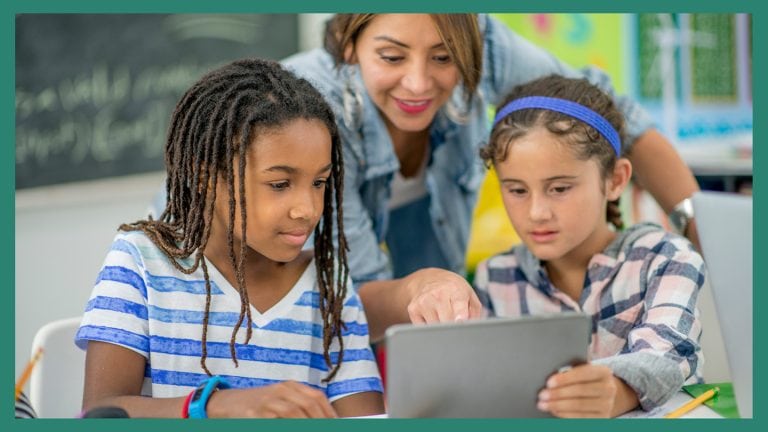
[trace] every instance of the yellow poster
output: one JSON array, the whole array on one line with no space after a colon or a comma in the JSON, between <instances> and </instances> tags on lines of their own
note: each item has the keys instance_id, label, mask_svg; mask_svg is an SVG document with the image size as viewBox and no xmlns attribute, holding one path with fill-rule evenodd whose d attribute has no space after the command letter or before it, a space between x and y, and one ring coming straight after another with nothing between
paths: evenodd
<instances>
[{"instance_id":1,"label":"yellow poster","mask_svg":"<svg viewBox=\"0 0 768 432\"><path fill-rule=\"evenodd\" d=\"M623 28L624 15L620 14L495 14L494 16L506 24L522 37L547 50L561 60L574 67L593 65L603 70L612 78L615 89L620 93L625 93L624 73L622 51L626 45L624 39L626 32Z\"/></svg>"}]
</instances>

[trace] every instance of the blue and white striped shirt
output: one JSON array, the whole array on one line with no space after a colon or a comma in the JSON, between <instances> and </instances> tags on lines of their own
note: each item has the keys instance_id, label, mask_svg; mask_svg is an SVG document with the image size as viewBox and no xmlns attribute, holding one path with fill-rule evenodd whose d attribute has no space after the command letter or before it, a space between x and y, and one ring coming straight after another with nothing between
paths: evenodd
<instances>
[{"instance_id":1,"label":"blue and white striped shirt","mask_svg":"<svg viewBox=\"0 0 768 432\"><path fill-rule=\"evenodd\" d=\"M131 349L148 359L142 394L155 397L177 397L186 395L207 377L200 364L202 328L206 299L204 278L202 268L187 276L176 270L161 251L141 232L120 233L116 236L95 285L75 341L84 350L89 340L109 342ZM323 390L331 401L359 392L383 390L374 356L370 349L367 323L362 304L351 284L342 311L344 348L342 365L332 382L322 383L328 372L323 356L322 325L314 262L310 263L294 287L275 305L262 314L251 306L253 336L249 343L244 344L246 329L242 327L236 337L237 369L231 359L229 346L232 330L240 314L240 295L211 262L207 261L212 293L207 339L207 365L211 373L224 376L234 388L254 387L292 380ZM330 351L334 365L338 358L338 341L334 341Z\"/></svg>"}]
</instances>

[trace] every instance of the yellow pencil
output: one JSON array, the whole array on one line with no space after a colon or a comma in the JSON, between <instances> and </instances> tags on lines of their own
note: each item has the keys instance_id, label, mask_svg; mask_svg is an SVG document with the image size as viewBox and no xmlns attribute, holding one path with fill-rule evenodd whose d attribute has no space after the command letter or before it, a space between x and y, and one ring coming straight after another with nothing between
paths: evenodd
<instances>
[{"instance_id":1,"label":"yellow pencil","mask_svg":"<svg viewBox=\"0 0 768 432\"><path fill-rule=\"evenodd\" d=\"M27 380L28 380L35 365L41 356L43 351L43 347L39 347L35 354L32 358L27 364L25 368L20 377L16 383L15 388L15 400L18 400L20 394Z\"/></svg>"},{"instance_id":2,"label":"yellow pencil","mask_svg":"<svg viewBox=\"0 0 768 432\"><path fill-rule=\"evenodd\" d=\"M701 394L701 395L685 404L675 410L664 416L664 418L677 418L683 415L697 407L713 397L719 392L719 387L715 387L711 389Z\"/></svg>"}]
</instances>

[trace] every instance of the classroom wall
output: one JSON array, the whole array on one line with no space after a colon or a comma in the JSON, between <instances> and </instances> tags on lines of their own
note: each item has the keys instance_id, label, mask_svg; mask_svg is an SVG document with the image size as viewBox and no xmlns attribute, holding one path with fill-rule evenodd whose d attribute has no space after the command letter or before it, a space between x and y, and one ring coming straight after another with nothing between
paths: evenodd
<instances>
[{"instance_id":1,"label":"classroom wall","mask_svg":"<svg viewBox=\"0 0 768 432\"><path fill-rule=\"evenodd\" d=\"M30 355L31 343L37 329L47 322L82 314L100 267L119 225L146 216L146 211L153 196L161 187L164 177L163 172L145 174L17 191L15 207L15 294L15 315L16 329L15 352L15 375L19 376Z\"/></svg>"},{"instance_id":2,"label":"classroom wall","mask_svg":"<svg viewBox=\"0 0 768 432\"><path fill-rule=\"evenodd\" d=\"M20 375L29 357L34 334L43 324L58 319L81 315L88 299L96 277L119 224L144 217L152 199L165 181L163 172L151 172L146 174L134 175L16 190L15 212L15 377ZM299 19L299 49L304 50L320 46L322 30L329 14L300 14Z\"/></svg>"}]
</instances>

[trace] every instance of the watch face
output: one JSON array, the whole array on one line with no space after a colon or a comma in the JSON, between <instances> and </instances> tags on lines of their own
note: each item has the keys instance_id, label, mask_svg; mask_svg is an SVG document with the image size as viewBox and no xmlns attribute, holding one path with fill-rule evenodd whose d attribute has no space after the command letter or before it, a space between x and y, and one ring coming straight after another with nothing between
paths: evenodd
<instances>
[{"instance_id":1,"label":"watch face","mask_svg":"<svg viewBox=\"0 0 768 432\"><path fill-rule=\"evenodd\" d=\"M675 211L669 215L669 220L674 230L678 233L682 234L686 227L688 223L688 219L686 215L680 212Z\"/></svg>"},{"instance_id":2,"label":"watch face","mask_svg":"<svg viewBox=\"0 0 768 432\"><path fill-rule=\"evenodd\" d=\"M195 391L191 399L191 402L198 401L200 398L204 390L204 387L198 387Z\"/></svg>"},{"instance_id":3,"label":"watch face","mask_svg":"<svg viewBox=\"0 0 768 432\"><path fill-rule=\"evenodd\" d=\"M690 199L685 199L675 207L669 215L669 221L675 231L680 234L683 235L690 221L694 217L692 204Z\"/></svg>"}]
</instances>

